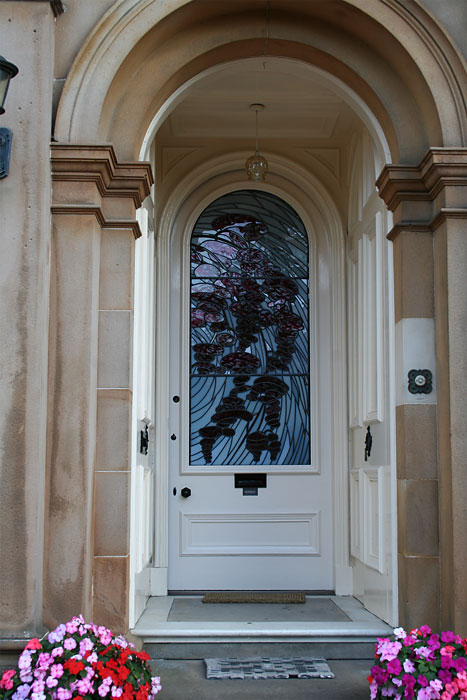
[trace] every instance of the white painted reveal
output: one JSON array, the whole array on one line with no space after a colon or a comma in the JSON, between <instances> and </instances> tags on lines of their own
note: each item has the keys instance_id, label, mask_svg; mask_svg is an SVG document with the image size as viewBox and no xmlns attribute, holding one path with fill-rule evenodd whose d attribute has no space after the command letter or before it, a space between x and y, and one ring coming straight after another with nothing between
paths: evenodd
<instances>
[{"instance_id":1,"label":"white painted reveal","mask_svg":"<svg viewBox=\"0 0 467 700\"><path fill-rule=\"evenodd\" d=\"M435 371L436 364L435 355L435 324L434 319L426 318L403 318L395 326L396 364L396 405L409 404L433 404L437 402L436 392ZM413 369L429 369L433 375L433 388L430 394L411 394L408 389L408 372Z\"/></svg>"}]
</instances>

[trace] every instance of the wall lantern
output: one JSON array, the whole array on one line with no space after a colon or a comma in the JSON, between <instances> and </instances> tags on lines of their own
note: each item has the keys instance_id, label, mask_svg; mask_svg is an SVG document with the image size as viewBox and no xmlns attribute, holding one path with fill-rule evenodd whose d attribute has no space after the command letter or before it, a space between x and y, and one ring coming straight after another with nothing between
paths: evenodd
<instances>
[{"instance_id":1,"label":"wall lantern","mask_svg":"<svg viewBox=\"0 0 467 700\"><path fill-rule=\"evenodd\" d=\"M18 74L18 67L9 62L0 55L0 115L5 113L4 105L8 90L10 80ZM12 131L2 126L0 129L0 178L4 178L8 175L12 136Z\"/></svg>"}]
</instances>

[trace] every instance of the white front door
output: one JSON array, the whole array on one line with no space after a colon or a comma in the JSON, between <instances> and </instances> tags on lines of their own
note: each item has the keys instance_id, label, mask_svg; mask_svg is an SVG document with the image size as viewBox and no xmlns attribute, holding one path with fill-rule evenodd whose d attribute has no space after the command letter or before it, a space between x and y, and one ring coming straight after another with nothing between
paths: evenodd
<instances>
[{"instance_id":1,"label":"white front door","mask_svg":"<svg viewBox=\"0 0 467 700\"><path fill-rule=\"evenodd\" d=\"M175 230L171 242L170 281L170 366L169 423L167 430L169 461L169 590L254 589L258 590L303 589L316 591L333 589L331 474L332 415L331 410L329 255L324 237L315 236L289 204L269 193L253 189L229 193L212 202L199 216L193 230Z\"/></svg>"}]
</instances>

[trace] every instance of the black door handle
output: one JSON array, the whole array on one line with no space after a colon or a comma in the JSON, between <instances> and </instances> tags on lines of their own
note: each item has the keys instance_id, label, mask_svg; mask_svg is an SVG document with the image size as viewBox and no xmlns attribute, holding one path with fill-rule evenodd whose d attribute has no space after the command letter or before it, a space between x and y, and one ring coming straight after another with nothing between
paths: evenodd
<instances>
[{"instance_id":1,"label":"black door handle","mask_svg":"<svg viewBox=\"0 0 467 700\"><path fill-rule=\"evenodd\" d=\"M191 496L191 489L187 487L183 487L181 491L181 495L183 498L187 498Z\"/></svg>"}]
</instances>

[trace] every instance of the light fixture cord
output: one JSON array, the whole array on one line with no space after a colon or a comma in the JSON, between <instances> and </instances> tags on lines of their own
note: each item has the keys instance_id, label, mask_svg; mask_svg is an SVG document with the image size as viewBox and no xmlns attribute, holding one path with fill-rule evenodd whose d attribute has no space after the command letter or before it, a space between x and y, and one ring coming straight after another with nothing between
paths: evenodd
<instances>
[{"instance_id":1,"label":"light fixture cord","mask_svg":"<svg viewBox=\"0 0 467 700\"><path fill-rule=\"evenodd\" d=\"M256 142L255 151L257 155L258 153L258 111L256 108L255 112L256 118L256 128L255 132L256 136Z\"/></svg>"},{"instance_id":2,"label":"light fixture cord","mask_svg":"<svg viewBox=\"0 0 467 700\"><path fill-rule=\"evenodd\" d=\"M264 48L264 57L268 56L269 50L270 27L270 0L266 0L266 25L264 35L265 35Z\"/></svg>"}]
</instances>

